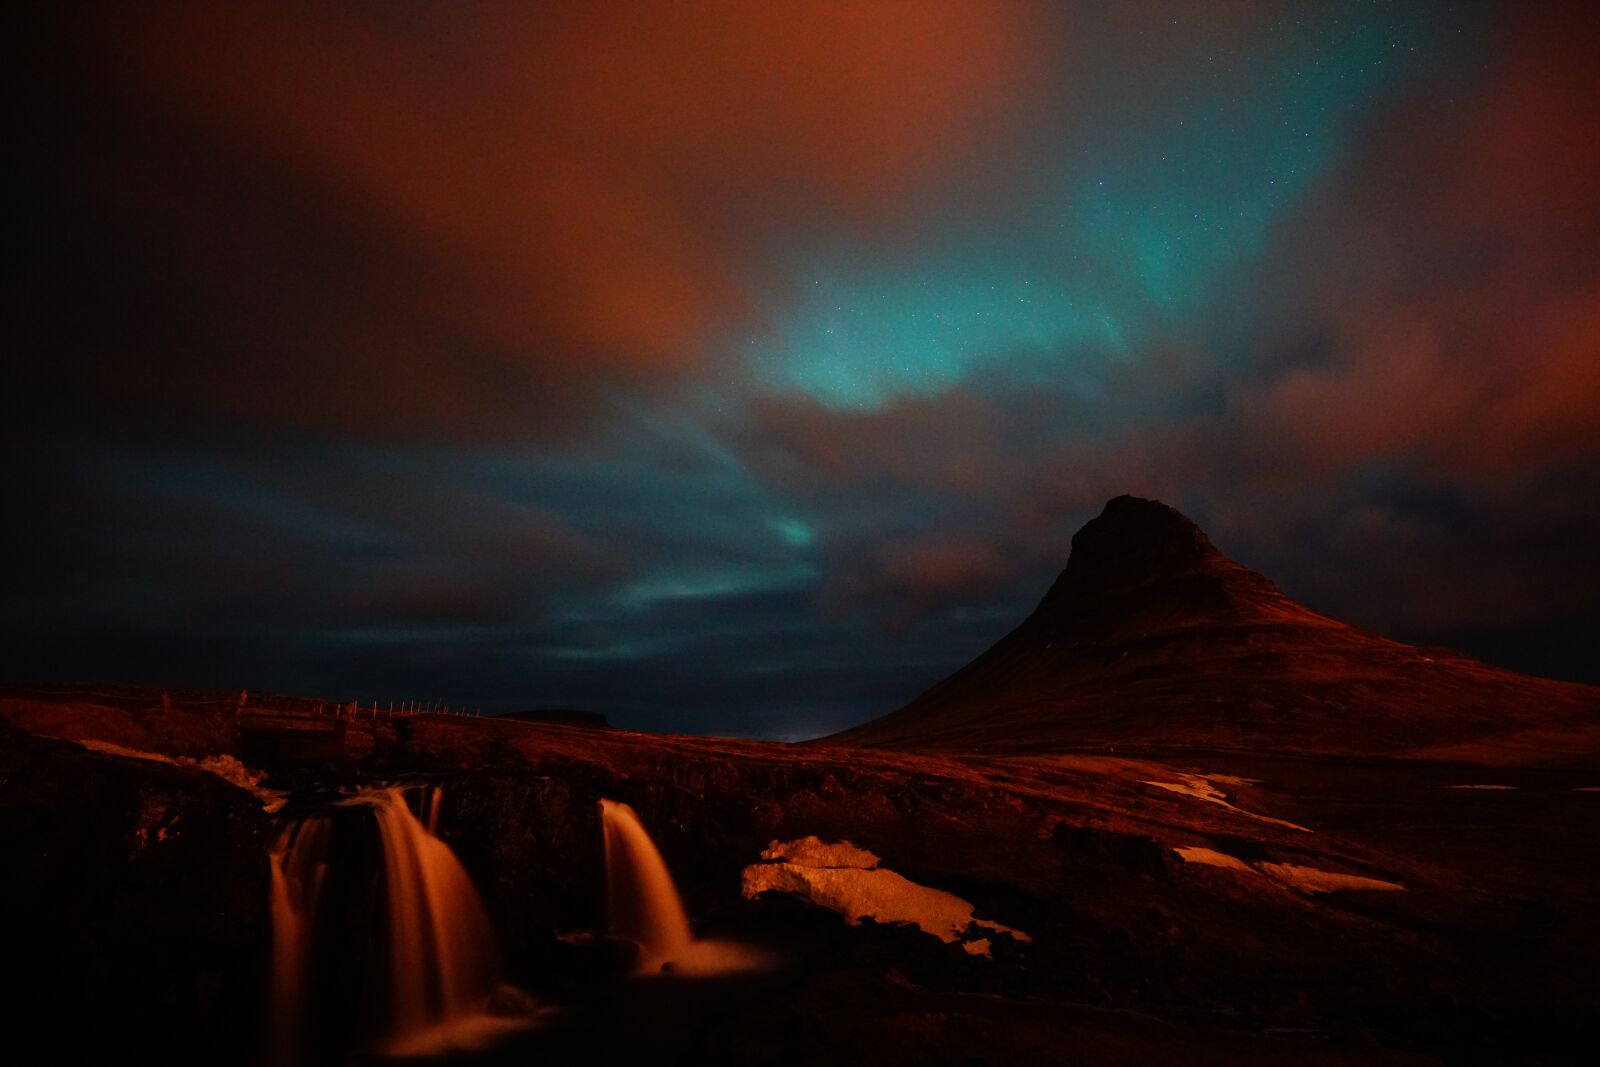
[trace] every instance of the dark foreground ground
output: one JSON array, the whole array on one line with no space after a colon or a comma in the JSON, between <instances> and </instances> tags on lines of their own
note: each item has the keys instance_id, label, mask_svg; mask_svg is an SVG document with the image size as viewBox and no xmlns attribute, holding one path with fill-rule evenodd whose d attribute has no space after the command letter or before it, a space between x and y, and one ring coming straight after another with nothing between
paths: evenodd
<instances>
[{"instance_id":1,"label":"dark foreground ground","mask_svg":"<svg viewBox=\"0 0 1600 1067\"><path fill-rule=\"evenodd\" d=\"M55 1060L89 1046L177 1061L250 1063L260 1038L268 930L266 846L275 823L256 796L187 761L230 754L295 799L354 784L420 780L444 787L441 830L482 889L506 952L507 977L547 1007L539 1026L459 1063L1086 1063L1591 1062L1600 932L1593 906L1600 875L1600 765L1581 753L1518 767L1443 760L1293 757L1148 749L984 758L723 741L473 718L318 718L315 702L238 701L196 693L18 693L0 700L0 843L9 864L0 905L16 973L30 978L10 1003L12 1040L44 1036ZM718 979L627 978L600 951L573 946L572 932L603 929L603 862L596 802L602 796L632 803L671 866L699 931L764 945L782 964L766 973ZM998 938L988 960L904 927L844 921L789 896L741 897L740 872L771 840L851 840L906 877L971 900L978 916L1027 932L1030 943ZM1187 861L1175 850L1200 848L1233 861L1227 867ZM362 1060L359 1052L327 1051L326 1061Z\"/></svg>"}]
</instances>

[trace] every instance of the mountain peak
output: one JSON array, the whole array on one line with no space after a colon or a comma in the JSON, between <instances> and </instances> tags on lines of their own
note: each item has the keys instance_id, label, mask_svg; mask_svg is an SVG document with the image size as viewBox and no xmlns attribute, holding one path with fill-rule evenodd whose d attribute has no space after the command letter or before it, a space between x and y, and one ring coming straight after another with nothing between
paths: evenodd
<instances>
[{"instance_id":1,"label":"mountain peak","mask_svg":"<svg viewBox=\"0 0 1600 1067\"><path fill-rule=\"evenodd\" d=\"M1206 534L1180 511L1158 501L1123 494L1108 501L1099 516L1086 524L1073 536L1066 574L1069 580L1080 581L1090 578L1100 581L1114 575L1140 576L1189 566L1221 556Z\"/></svg>"},{"instance_id":2,"label":"mountain peak","mask_svg":"<svg viewBox=\"0 0 1600 1067\"><path fill-rule=\"evenodd\" d=\"M1228 558L1183 513L1157 501L1119 495L1075 535L1066 567L1032 614L983 654L897 711L836 736L845 744L1008 753L1071 751L1081 747L1132 744L1271 751L1337 753L1410 752L1554 724L1590 730L1600 703L1600 690L1513 675L1456 655L1427 652L1356 629L1294 602L1265 577Z\"/></svg>"},{"instance_id":3,"label":"mountain peak","mask_svg":"<svg viewBox=\"0 0 1600 1067\"><path fill-rule=\"evenodd\" d=\"M1041 608L1129 590L1199 569L1208 569L1229 563L1198 526L1176 509L1158 501L1123 494L1108 501L1100 515L1086 524L1073 536L1068 564L1042 603Z\"/></svg>"}]
</instances>

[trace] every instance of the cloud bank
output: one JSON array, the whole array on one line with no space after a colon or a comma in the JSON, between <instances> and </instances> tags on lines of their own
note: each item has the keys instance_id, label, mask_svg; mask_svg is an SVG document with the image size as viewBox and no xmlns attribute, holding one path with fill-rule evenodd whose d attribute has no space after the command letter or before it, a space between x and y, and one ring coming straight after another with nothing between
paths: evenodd
<instances>
[{"instance_id":1,"label":"cloud bank","mask_svg":"<svg viewBox=\"0 0 1600 1067\"><path fill-rule=\"evenodd\" d=\"M1119 6L1098 13L1024 4L889 3L426 8L179 5L34 16L33 107L18 142L27 276L4 432L13 523L5 589L7 677L98 677L517 706L592 706L629 725L794 737L838 727L893 707L991 642L1028 611L1062 565L1072 531L1121 491L1161 497L1191 512L1222 548L1315 607L1408 640L1449 642L1510 666L1593 680L1600 612L1600 300L1597 28L1582 4L1352 11L1342 5Z\"/></svg>"}]
</instances>

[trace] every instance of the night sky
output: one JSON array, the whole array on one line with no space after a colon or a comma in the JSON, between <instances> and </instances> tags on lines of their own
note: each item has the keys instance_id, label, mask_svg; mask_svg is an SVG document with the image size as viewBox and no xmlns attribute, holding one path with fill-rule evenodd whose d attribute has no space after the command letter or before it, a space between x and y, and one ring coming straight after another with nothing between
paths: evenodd
<instances>
[{"instance_id":1,"label":"night sky","mask_svg":"<svg viewBox=\"0 0 1600 1067\"><path fill-rule=\"evenodd\" d=\"M7 165L20 276L4 404L5 540L0 675L453 702L486 710L584 707L629 727L789 738L815 736L890 710L983 649L1029 611L1065 561L1072 532L1118 492L1158 497L1190 513L1225 551L1317 609L1403 640L1454 645L1503 666L1600 683L1600 17L1590 5L1370 3L629 3L607 4L220 3L59 7L13 27L25 111Z\"/></svg>"}]
</instances>

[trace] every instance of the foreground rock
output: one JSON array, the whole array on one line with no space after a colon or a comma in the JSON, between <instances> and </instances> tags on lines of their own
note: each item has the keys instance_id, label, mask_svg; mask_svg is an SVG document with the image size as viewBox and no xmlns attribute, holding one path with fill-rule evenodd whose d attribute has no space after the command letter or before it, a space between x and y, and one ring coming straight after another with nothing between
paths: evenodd
<instances>
[{"instance_id":1,"label":"foreground rock","mask_svg":"<svg viewBox=\"0 0 1600 1067\"><path fill-rule=\"evenodd\" d=\"M257 797L198 767L106 754L74 743L33 737L0 721L0 853L7 859L0 883L0 915L5 917L7 970L13 977L6 1013L11 1047L49 1049L59 1062L70 1062L75 1049L158 1052L172 1063L213 1056L234 1060L245 1054L256 1027L268 940L266 839L268 820Z\"/></svg>"},{"instance_id":2,"label":"foreground rock","mask_svg":"<svg viewBox=\"0 0 1600 1067\"><path fill-rule=\"evenodd\" d=\"M763 862L745 867L741 877L742 893L749 900L771 892L792 894L841 914L853 926L865 919L888 924L910 924L948 944L958 944L969 954L991 957L991 935L1004 935L1015 941L1031 941L1025 933L995 922L974 917L973 905L953 894L917 884L892 871L880 867L878 857L847 842L827 844L812 835L794 842L773 842L762 854Z\"/></svg>"}]
</instances>

